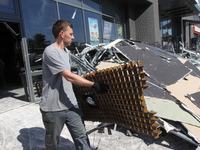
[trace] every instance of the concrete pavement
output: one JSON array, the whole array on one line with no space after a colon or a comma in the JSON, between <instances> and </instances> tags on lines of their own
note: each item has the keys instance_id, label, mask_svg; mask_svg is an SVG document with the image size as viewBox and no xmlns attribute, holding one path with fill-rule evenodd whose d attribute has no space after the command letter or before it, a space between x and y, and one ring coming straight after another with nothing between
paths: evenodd
<instances>
[{"instance_id":1,"label":"concrete pavement","mask_svg":"<svg viewBox=\"0 0 200 150\"><path fill-rule=\"evenodd\" d=\"M32 103L24 101L23 88L12 91L6 91L8 92L6 97L1 97L0 102L0 150L44 150L44 138L45 132L44 127L42 121L38 103ZM113 130L114 126L112 125L100 128L94 122L86 121L86 129L88 133L91 145L94 149L103 150L153 150L172 150L170 149L179 150L192 150L197 148L195 146L183 140L178 137L171 134L166 134L166 136L162 136L158 139L153 138L139 133L131 132L133 134L131 136L127 136L127 130L121 126L117 126L117 130L115 131ZM59 150L76 150L68 130L65 126L60 137L60 141ZM6 93L1 93L2 96Z\"/></svg>"}]
</instances>

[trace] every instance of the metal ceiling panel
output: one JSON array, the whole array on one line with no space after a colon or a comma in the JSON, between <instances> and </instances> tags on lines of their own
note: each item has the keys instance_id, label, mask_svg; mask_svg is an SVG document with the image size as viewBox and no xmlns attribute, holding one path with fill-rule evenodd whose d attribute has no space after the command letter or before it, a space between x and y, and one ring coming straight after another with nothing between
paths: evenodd
<instances>
[{"instance_id":1,"label":"metal ceiling panel","mask_svg":"<svg viewBox=\"0 0 200 150\"><path fill-rule=\"evenodd\" d=\"M114 0L114 2L127 3L125 4L135 5L139 5L152 4L153 2L153 0L122 0L124 1L118 0Z\"/></svg>"},{"instance_id":2,"label":"metal ceiling panel","mask_svg":"<svg viewBox=\"0 0 200 150\"><path fill-rule=\"evenodd\" d=\"M159 0L159 5L160 13L162 18L166 18L180 16L185 16L196 15L200 12L199 11L196 7L196 5L195 7L196 1L194 0Z\"/></svg>"}]
</instances>

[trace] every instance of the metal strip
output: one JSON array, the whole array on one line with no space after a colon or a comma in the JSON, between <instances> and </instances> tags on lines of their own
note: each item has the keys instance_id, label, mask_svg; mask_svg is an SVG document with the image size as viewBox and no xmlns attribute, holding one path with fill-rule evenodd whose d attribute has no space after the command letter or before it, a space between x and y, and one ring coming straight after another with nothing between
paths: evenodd
<instances>
[{"instance_id":1,"label":"metal strip","mask_svg":"<svg viewBox=\"0 0 200 150\"><path fill-rule=\"evenodd\" d=\"M31 72L30 64L29 60L28 51L27 42L25 37L23 37L21 43L22 51L25 64L25 73L26 79L28 90L29 96L28 98L30 102L35 102L35 100L33 86Z\"/></svg>"},{"instance_id":2,"label":"metal strip","mask_svg":"<svg viewBox=\"0 0 200 150\"><path fill-rule=\"evenodd\" d=\"M57 0L56 2L57 14L58 20L60 20L60 19L59 6Z\"/></svg>"}]
</instances>

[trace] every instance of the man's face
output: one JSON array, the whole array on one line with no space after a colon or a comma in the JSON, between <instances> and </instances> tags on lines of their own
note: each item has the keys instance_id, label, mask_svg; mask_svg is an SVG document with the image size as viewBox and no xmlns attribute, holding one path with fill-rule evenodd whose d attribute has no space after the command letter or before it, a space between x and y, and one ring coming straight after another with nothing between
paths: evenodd
<instances>
[{"instance_id":1,"label":"man's face","mask_svg":"<svg viewBox=\"0 0 200 150\"><path fill-rule=\"evenodd\" d=\"M73 33L73 29L68 26L66 30L64 31L63 32L63 37L64 45L67 47L71 45L72 41L74 38Z\"/></svg>"}]
</instances>

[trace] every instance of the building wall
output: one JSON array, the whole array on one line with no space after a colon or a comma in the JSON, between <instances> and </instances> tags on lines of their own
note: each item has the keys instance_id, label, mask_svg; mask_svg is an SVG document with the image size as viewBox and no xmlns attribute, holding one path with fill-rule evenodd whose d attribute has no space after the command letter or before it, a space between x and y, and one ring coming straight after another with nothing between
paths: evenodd
<instances>
[{"instance_id":1,"label":"building wall","mask_svg":"<svg viewBox=\"0 0 200 150\"><path fill-rule=\"evenodd\" d=\"M136 32L135 19L135 15L133 9L134 11L134 6L127 5L129 6L126 6L125 14L125 18L126 28L127 29L126 32L126 36L128 39L131 38L134 40L136 40Z\"/></svg>"},{"instance_id":2,"label":"building wall","mask_svg":"<svg viewBox=\"0 0 200 150\"><path fill-rule=\"evenodd\" d=\"M160 26L159 11L159 7L158 0L154 0L153 7L152 5L153 9L154 22L154 26L155 28L154 27L155 33L155 43L161 44L161 31Z\"/></svg>"},{"instance_id":3,"label":"building wall","mask_svg":"<svg viewBox=\"0 0 200 150\"><path fill-rule=\"evenodd\" d=\"M136 35L136 39L143 42L148 42L146 43L152 44L161 43L161 33L159 25L159 15L158 4L158 0L154 0L153 4L149 5L142 6L135 8L135 19Z\"/></svg>"}]
</instances>

